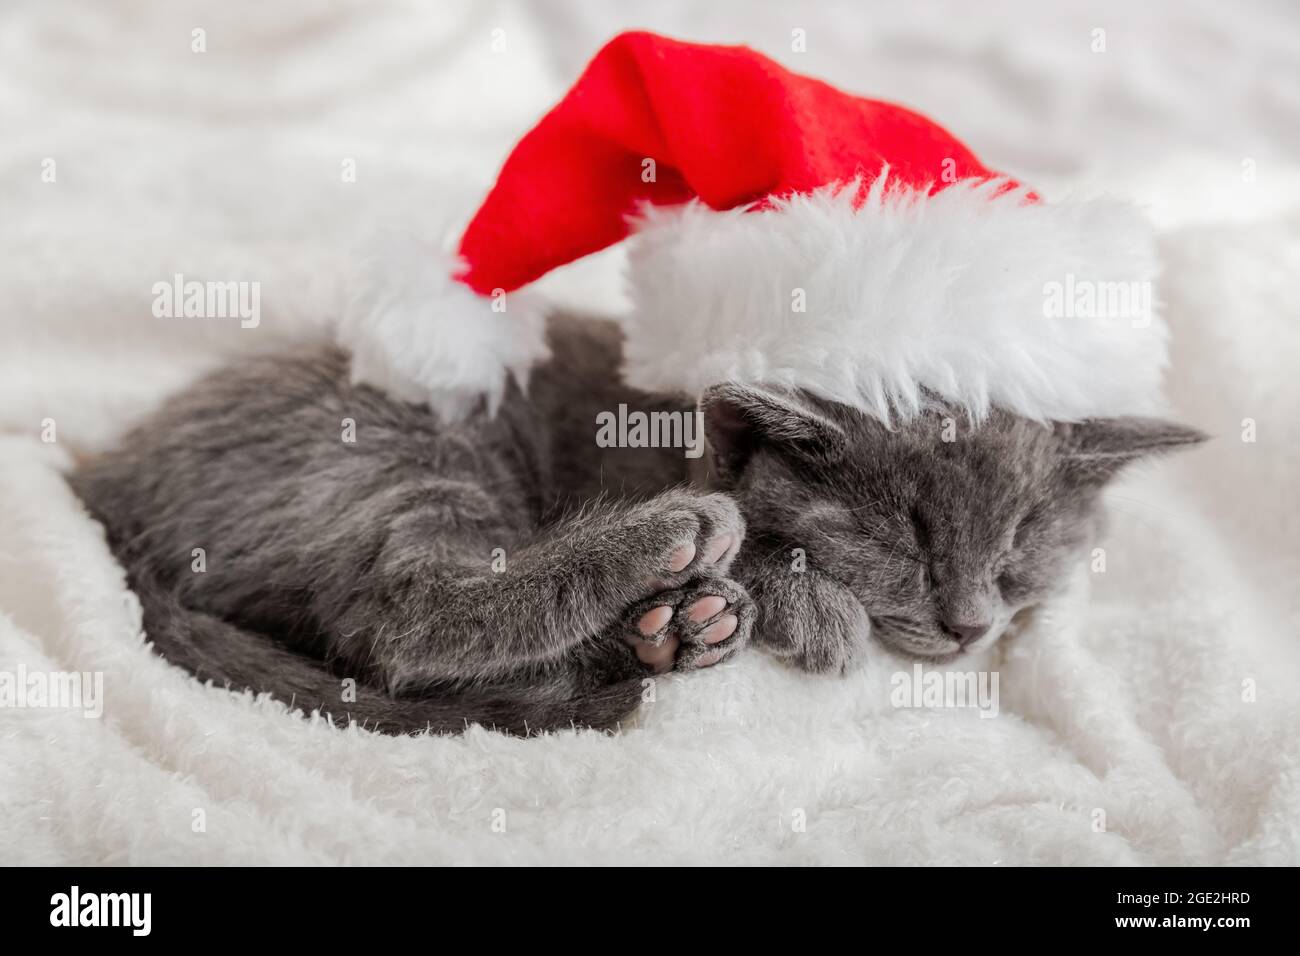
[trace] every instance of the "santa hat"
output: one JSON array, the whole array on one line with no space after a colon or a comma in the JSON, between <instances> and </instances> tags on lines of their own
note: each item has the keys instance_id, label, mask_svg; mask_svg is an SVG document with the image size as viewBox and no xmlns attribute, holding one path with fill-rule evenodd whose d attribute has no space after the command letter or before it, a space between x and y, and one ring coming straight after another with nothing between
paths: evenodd
<instances>
[{"instance_id":1,"label":"santa hat","mask_svg":"<svg viewBox=\"0 0 1300 956\"><path fill-rule=\"evenodd\" d=\"M617 36L598 53L563 99L518 143L461 239L455 264L424 261L423 270L436 289L373 293L348 318L345 339L354 349L354 375L454 414L482 396L499 399L508 370L522 377L545 353L541 310L525 288L552 269L627 239L632 313L626 324L626 377L635 387L693 393L721 381L765 382L805 388L887 419L916 412L931 392L980 417L993 405L1039 420L1070 420L1158 409L1166 332L1150 301L1156 263L1151 230L1133 208L1110 200L1050 203L985 165L942 127L905 108L848 94L796 73L747 48L691 44L637 31Z\"/></svg>"}]
</instances>

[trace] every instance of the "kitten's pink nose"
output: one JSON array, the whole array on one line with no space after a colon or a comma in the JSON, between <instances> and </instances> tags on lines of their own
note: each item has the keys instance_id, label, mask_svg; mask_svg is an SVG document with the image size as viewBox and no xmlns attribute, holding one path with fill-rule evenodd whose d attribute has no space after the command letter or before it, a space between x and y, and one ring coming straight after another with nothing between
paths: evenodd
<instances>
[{"instance_id":1,"label":"kitten's pink nose","mask_svg":"<svg viewBox=\"0 0 1300 956\"><path fill-rule=\"evenodd\" d=\"M963 646L976 642L990 630L991 624L987 623L974 624L945 622L945 629Z\"/></svg>"}]
</instances>

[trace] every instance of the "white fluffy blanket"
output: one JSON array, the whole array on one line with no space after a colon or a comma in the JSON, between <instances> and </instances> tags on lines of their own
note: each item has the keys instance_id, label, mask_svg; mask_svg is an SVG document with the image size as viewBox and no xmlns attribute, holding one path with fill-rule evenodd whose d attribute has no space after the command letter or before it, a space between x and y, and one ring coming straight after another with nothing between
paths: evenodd
<instances>
[{"instance_id":1,"label":"white fluffy blanket","mask_svg":"<svg viewBox=\"0 0 1300 956\"><path fill-rule=\"evenodd\" d=\"M1298 29L1283 5L1243 12L1217 3L1117 4L1084 11L1028 3L993 16L965 5L846 5L654 4L631 20L611 4L197 3L7 3L0 15L0 369L0 673L103 672L103 717L52 709L0 707L0 859L9 863L833 862L1019 864L1300 863L1298 507L1300 310L1288 278L1300 272L1300 168L1296 164ZM636 722L616 737L574 732L526 742L475 729L461 738L392 739L300 719L276 703L202 686L148 652L120 569L60 476L78 454L98 449L204 367L294 338L329 333L348 246L371 226L454 224L482 193L510 143L562 89L605 36L633 24L712 41L743 41L849 88L910 103L950 125L989 160L1052 193L1073 185L1137 195L1165 230L1163 297L1176 335L1170 390L1176 414L1216 435L1212 444L1144 470L1112 493L1105 573L1081 567L1075 592L983 665L999 674L999 715L985 720L972 708L894 708L890 681L909 666L880 653L865 672L843 680L806 678L754 653L707 673L663 680ZM262 282L262 324L153 318L151 286L174 275ZM552 294L598 307L614 303L615 253L548 281ZM807 53L790 50L793 29L806 30Z\"/></svg>"}]
</instances>

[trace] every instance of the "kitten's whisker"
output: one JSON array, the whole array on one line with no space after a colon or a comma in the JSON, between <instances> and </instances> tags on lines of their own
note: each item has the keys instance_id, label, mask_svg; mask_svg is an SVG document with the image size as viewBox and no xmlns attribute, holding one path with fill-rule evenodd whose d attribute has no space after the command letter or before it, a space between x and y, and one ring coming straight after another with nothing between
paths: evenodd
<instances>
[{"instance_id":1,"label":"kitten's whisker","mask_svg":"<svg viewBox=\"0 0 1300 956\"><path fill-rule=\"evenodd\" d=\"M850 513L854 513L876 507L877 506L886 503L884 499L878 499L876 500L860 506L852 508L845 508L844 510Z\"/></svg>"},{"instance_id":2,"label":"kitten's whisker","mask_svg":"<svg viewBox=\"0 0 1300 956\"><path fill-rule=\"evenodd\" d=\"M1142 499L1117 494L1110 492L1103 492L1102 497L1108 501L1120 501L1138 504L1165 516L1175 518L1179 517L1175 512L1160 507Z\"/></svg>"}]
</instances>

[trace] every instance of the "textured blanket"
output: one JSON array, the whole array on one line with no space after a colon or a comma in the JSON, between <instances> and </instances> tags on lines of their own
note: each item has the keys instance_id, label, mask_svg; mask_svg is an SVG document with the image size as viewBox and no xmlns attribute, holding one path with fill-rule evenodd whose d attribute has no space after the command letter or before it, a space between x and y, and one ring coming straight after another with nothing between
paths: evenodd
<instances>
[{"instance_id":1,"label":"textured blanket","mask_svg":"<svg viewBox=\"0 0 1300 956\"><path fill-rule=\"evenodd\" d=\"M1260 4L1248 17L1209 2L1061 11L1027 3L991 18L964 7L753 4L658 4L634 20L613 4L122 2L7 3L0 17L0 269L0 861L8 863L926 863L1005 864L1300 863L1300 500L1294 484L1300 461L1300 311L1288 279L1300 272L1300 94L1294 79L1300 31L1284 5ZM984 660L959 665L978 674L965 701L884 651L847 679L805 677L755 652L707 672L663 679L620 735L572 732L523 741L476 729L459 738L387 738L296 716L276 702L203 686L150 653L123 573L61 476L202 371L246 353L331 334L358 239L375 230L431 232L464 219L507 150L608 34L635 25L714 42L748 42L804 72L935 115L995 164L1053 190L1106 189L1142 200L1163 230L1161 299L1175 334L1169 384L1172 414L1213 434L1207 446L1141 470L1108 494L1111 530L1062 598ZM175 278L259 282L261 321L156 317L152 287ZM617 254L598 257L544 283L557 301L617 311ZM61 699L75 673L82 685L77 707Z\"/></svg>"}]
</instances>

